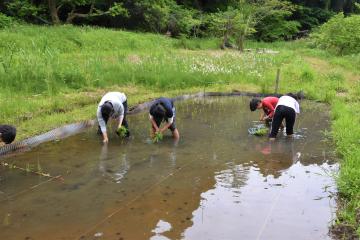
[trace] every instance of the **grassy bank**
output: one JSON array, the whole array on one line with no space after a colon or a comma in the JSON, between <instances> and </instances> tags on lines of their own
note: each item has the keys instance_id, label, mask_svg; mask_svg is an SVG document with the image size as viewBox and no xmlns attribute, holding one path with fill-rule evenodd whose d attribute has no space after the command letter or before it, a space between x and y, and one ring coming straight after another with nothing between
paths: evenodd
<instances>
[{"instance_id":1,"label":"grassy bank","mask_svg":"<svg viewBox=\"0 0 360 240\"><path fill-rule=\"evenodd\" d=\"M194 91L219 87L227 89L239 88L262 92L272 92L277 68L281 68L281 92L304 90L309 97L329 102L340 91L351 91L360 92L358 88L349 87L343 67L334 68L329 66L317 72L305 56L325 54L308 48L302 42L265 44L249 42L248 47L252 49L271 48L272 52L260 52L252 51L241 54L236 51L222 51L216 49L218 44L217 40L177 40L158 35L133 33L129 32L67 26L53 28L34 26L19 26L15 28L0 30L0 94L1 122L10 122L20 127L20 137L49 129L53 124L43 123L40 129L32 124L21 130L21 126L24 122L30 122L37 118L59 113L69 112L96 103L102 94L99 90L128 87L141 89L139 95L134 94L133 99L145 100L147 94L166 91L187 90L192 87ZM328 59L329 56L324 55L320 57Z\"/></svg>"},{"instance_id":2,"label":"grassy bank","mask_svg":"<svg viewBox=\"0 0 360 240\"><path fill-rule=\"evenodd\" d=\"M18 26L11 29L0 30L0 123L10 123L19 127L19 139L43 132L63 124L95 117L95 108L102 94L109 90L119 90L127 93L130 105L163 95L172 96L183 93L202 91L222 91L243 90L268 93L272 92L277 68L281 69L280 92L286 92L303 90L307 97L330 103L332 107L333 127L332 131L337 150L341 157L341 170L338 180L339 191L342 198L339 222L346 223L353 229L359 229L359 221L356 217L360 204L360 125L359 109L360 105L360 55L338 57L323 51L311 48L311 44L305 41L271 43L273 44L250 42L246 45L250 50L243 53L232 50L222 51L217 49L218 43L216 39L199 40L171 39L164 36L84 27L61 26L57 27ZM258 50L267 49L272 51Z\"/></svg>"}]
</instances>

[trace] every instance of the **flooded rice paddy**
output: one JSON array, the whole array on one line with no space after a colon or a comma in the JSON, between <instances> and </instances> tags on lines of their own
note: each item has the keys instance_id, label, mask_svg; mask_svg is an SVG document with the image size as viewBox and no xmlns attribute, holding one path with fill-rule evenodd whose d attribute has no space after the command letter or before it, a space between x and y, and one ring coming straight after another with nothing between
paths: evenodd
<instances>
[{"instance_id":1,"label":"flooded rice paddy","mask_svg":"<svg viewBox=\"0 0 360 240\"><path fill-rule=\"evenodd\" d=\"M113 239L117 240L214 239L329 239L328 228L333 218L335 204L332 195L335 190L332 174L338 169L332 151L324 136L324 131L329 128L326 106L302 101L302 113L297 120L295 127L297 134L295 139L289 140L283 137L270 144L266 137L249 136L248 130L259 117L259 112L251 113L248 108L248 98L236 98L230 97L188 101L177 104L177 125L182 139L175 144L168 133L161 143L153 144L149 136L148 113L143 113L129 118L132 137L128 140L120 140L113 134L108 145L102 145L100 137L96 135L94 130L60 141L44 144L30 152L2 160L10 165L0 167L0 239ZM45 173L50 176L41 176L28 171ZM14 165L24 169L15 169Z\"/></svg>"}]
</instances>

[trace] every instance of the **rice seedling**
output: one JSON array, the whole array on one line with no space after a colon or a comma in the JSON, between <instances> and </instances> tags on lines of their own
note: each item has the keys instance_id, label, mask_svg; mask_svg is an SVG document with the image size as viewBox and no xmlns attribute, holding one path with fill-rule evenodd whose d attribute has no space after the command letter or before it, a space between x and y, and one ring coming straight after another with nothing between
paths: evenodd
<instances>
[{"instance_id":1,"label":"rice seedling","mask_svg":"<svg viewBox=\"0 0 360 240\"><path fill-rule=\"evenodd\" d=\"M37 172L40 172L38 173L42 172L42 168L39 161L37 161Z\"/></svg>"},{"instance_id":2,"label":"rice seedling","mask_svg":"<svg viewBox=\"0 0 360 240\"><path fill-rule=\"evenodd\" d=\"M156 132L153 138L153 143L157 143L163 140L163 134L159 132Z\"/></svg>"},{"instance_id":3,"label":"rice seedling","mask_svg":"<svg viewBox=\"0 0 360 240\"><path fill-rule=\"evenodd\" d=\"M30 173L32 171L31 168L30 164L28 163L26 163L25 171L28 173Z\"/></svg>"},{"instance_id":4,"label":"rice seedling","mask_svg":"<svg viewBox=\"0 0 360 240\"><path fill-rule=\"evenodd\" d=\"M7 213L6 213L3 220L3 226L7 226L10 225L10 218L11 214Z\"/></svg>"},{"instance_id":5,"label":"rice seedling","mask_svg":"<svg viewBox=\"0 0 360 240\"><path fill-rule=\"evenodd\" d=\"M258 128L254 133L255 136L264 136L268 134L269 130L266 128Z\"/></svg>"},{"instance_id":6,"label":"rice seedling","mask_svg":"<svg viewBox=\"0 0 360 240\"><path fill-rule=\"evenodd\" d=\"M16 169L22 171L22 172L31 173L45 177L52 177L49 173L45 173L43 172L41 167L39 163L37 166L37 170L34 170L32 169L30 164L28 162L25 167L20 167L14 164L3 162L1 162L0 165L1 165L8 168L9 169Z\"/></svg>"},{"instance_id":7,"label":"rice seedling","mask_svg":"<svg viewBox=\"0 0 360 240\"><path fill-rule=\"evenodd\" d=\"M127 135L128 131L124 126L120 126L122 127L118 128L117 132L118 136L122 137L120 138L125 138Z\"/></svg>"}]
</instances>

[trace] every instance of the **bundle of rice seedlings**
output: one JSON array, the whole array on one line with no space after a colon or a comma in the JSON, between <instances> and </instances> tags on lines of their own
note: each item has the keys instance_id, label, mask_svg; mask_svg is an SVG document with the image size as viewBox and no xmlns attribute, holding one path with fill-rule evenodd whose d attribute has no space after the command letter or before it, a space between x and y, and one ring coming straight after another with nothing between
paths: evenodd
<instances>
[{"instance_id":1,"label":"bundle of rice seedlings","mask_svg":"<svg viewBox=\"0 0 360 240\"><path fill-rule=\"evenodd\" d=\"M159 132L156 132L153 139L153 142L156 143L162 140L163 138L163 134Z\"/></svg>"}]
</instances>

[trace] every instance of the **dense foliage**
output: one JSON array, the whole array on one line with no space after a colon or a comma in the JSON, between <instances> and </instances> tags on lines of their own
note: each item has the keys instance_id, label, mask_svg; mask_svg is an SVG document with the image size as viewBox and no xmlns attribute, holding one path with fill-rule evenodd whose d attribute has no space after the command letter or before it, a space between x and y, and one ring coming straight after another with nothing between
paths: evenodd
<instances>
[{"instance_id":1,"label":"dense foliage","mask_svg":"<svg viewBox=\"0 0 360 240\"><path fill-rule=\"evenodd\" d=\"M356 53L360 53L360 15L355 15L347 17L340 13L334 17L320 27L318 31L313 34L314 43L319 47L341 55Z\"/></svg>"},{"instance_id":2,"label":"dense foliage","mask_svg":"<svg viewBox=\"0 0 360 240\"><path fill-rule=\"evenodd\" d=\"M14 24L14 20L12 18L1 13L0 14L0 28L3 28L11 26Z\"/></svg>"},{"instance_id":3,"label":"dense foliage","mask_svg":"<svg viewBox=\"0 0 360 240\"><path fill-rule=\"evenodd\" d=\"M240 18L239 24L243 24L241 37L232 37L234 44L239 45L239 41L245 36L253 35L257 40L271 41L292 39L306 35L308 30L325 22L331 17L333 11L338 12L343 11L347 14L356 11L355 2L360 2L360 0L317 0L313 1L303 0L293 0L289 1L283 0L215 0L211 1L201 0L192 1L188 0L61 0L5 0L0 2L0 12L8 16L22 20L26 22L38 24L60 24L64 23L82 25L95 25L114 28L120 28L169 34L176 37L181 36L200 36L219 35L219 29L214 31L213 18L221 22L232 21ZM263 5L272 6L269 11L264 11ZM6 20L3 14L1 18L2 26ZM260 19L259 12L266 13ZM252 10L259 7L257 11ZM244 23L249 26L244 27Z\"/></svg>"}]
</instances>

